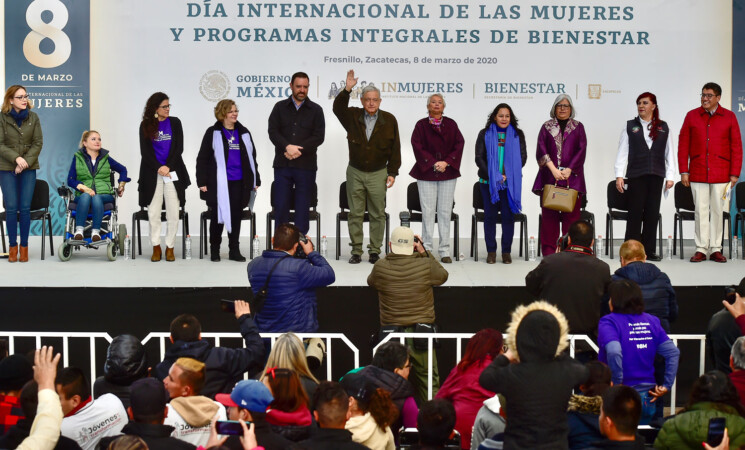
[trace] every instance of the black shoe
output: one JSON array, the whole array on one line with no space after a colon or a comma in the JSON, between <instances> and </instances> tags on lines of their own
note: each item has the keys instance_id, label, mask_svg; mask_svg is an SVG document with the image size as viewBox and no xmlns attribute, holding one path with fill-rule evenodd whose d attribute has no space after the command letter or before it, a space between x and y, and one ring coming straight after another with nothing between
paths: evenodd
<instances>
[{"instance_id":1,"label":"black shoe","mask_svg":"<svg viewBox=\"0 0 745 450\"><path fill-rule=\"evenodd\" d=\"M221 261L219 248L210 248L210 254L212 263L213 262L219 262Z\"/></svg>"},{"instance_id":2,"label":"black shoe","mask_svg":"<svg viewBox=\"0 0 745 450\"><path fill-rule=\"evenodd\" d=\"M379 254L375 253L373 253L369 255L369 261L371 264L375 264L380 258Z\"/></svg>"},{"instance_id":3,"label":"black shoe","mask_svg":"<svg viewBox=\"0 0 745 450\"><path fill-rule=\"evenodd\" d=\"M352 255L349 260L348 262L351 264L358 264L361 262L361 258L360 255Z\"/></svg>"},{"instance_id":4,"label":"black shoe","mask_svg":"<svg viewBox=\"0 0 745 450\"><path fill-rule=\"evenodd\" d=\"M234 261L241 262L245 262L246 258L242 255L241 254L239 250L229 251L229 260Z\"/></svg>"},{"instance_id":5,"label":"black shoe","mask_svg":"<svg viewBox=\"0 0 745 450\"><path fill-rule=\"evenodd\" d=\"M656 254L652 253L652 254L647 255L647 261L658 262L662 260L662 257Z\"/></svg>"}]
</instances>

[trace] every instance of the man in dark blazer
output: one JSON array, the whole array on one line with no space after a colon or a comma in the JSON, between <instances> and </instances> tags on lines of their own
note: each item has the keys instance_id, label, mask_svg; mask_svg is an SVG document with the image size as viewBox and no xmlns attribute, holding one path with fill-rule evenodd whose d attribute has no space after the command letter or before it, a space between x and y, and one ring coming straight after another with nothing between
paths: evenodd
<instances>
[{"instance_id":1,"label":"man in dark blazer","mask_svg":"<svg viewBox=\"0 0 745 450\"><path fill-rule=\"evenodd\" d=\"M369 83L359 92L363 108L348 106L351 91L359 79L354 77L354 71L350 70L347 74L345 89L340 90L333 104L333 111L347 132L349 155L349 164L346 171L347 191L347 198L350 208L348 224L352 249L351 264L357 264L361 262L363 234L363 220L366 206L369 213L370 225L369 262L374 264L379 258L383 241L385 222L385 202L386 190L392 187L401 164L399 131L396 119L392 114L379 109L381 101L379 89Z\"/></svg>"}]
</instances>

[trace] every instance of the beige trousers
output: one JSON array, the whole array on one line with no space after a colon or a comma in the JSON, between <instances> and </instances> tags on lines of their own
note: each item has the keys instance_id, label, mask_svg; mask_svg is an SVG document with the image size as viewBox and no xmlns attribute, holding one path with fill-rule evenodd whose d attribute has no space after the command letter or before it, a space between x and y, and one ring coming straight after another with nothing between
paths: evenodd
<instances>
[{"instance_id":1,"label":"beige trousers","mask_svg":"<svg viewBox=\"0 0 745 450\"><path fill-rule=\"evenodd\" d=\"M717 251L721 252L722 248L723 228L723 212L729 210L729 201L722 198L729 183L697 183L691 182L691 186L695 208L695 237L696 251L709 255Z\"/></svg>"},{"instance_id":2,"label":"beige trousers","mask_svg":"<svg viewBox=\"0 0 745 450\"><path fill-rule=\"evenodd\" d=\"M164 199L165 204L167 224L166 239L166 247L173 248L175 244L178 228L180 203L176 189L173 182L164 183L162 178L158 175L156 183L156 187L153 198L148 206L148 212L150 231L150 239L153 246L160 246L161 238L162 219L161 215Z\"/></svg>"}]
</instances>

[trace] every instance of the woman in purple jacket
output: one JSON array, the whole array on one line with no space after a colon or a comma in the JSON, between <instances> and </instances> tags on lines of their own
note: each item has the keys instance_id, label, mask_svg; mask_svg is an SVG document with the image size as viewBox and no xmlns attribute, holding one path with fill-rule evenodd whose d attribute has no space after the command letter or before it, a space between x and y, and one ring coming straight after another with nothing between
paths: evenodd
<instances>
[{"instance_id":1,"label":"woman in purple jacket","mask_svg":"<svg viewBox=\"0 0 745 450\"><path fill-rule=\"evenodd\" d=\"M550 112L551 119L543 124L539 133L536 154L539 170L532 191L541 197L544 186L548 184L556 184L577 190L580 195L585 195L586 191L583 166L585 161L587 143L585 131L582 123L574 120L575 112L571 97L566 94L560 94L556 98ZM562 234L566 234L571 224L579 219L581 201L578 197L573 212L564 213L542 207L542 222L540 231L541 249L544 256L555 253L560 223Z\"/></svg>"},{"instance_id":2,"label":"woman in purple jacket","mask_svg":"<svg viewBox=\"0 0 745 450\"><path fill-rule=\"evenodd\" d=\"M443 115L445 103L442 94L432 94L427 101L428 116L418 121L412 134L411 140L416 162L409 174L417 180L422 214L422 237L425 248L431 252L436 212L439 235L439 244L438 253L443 263L451 263L450 251L450 226L456 180L460 175L459 171L464 145L464 139L455 121Z\"/></svg>"}]
</instances>

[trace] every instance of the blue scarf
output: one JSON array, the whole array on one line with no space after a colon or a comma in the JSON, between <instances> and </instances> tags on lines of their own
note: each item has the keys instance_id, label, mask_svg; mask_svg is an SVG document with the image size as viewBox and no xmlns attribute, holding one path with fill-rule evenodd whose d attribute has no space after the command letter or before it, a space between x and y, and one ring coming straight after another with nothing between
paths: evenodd
<instances>
[{"instance_id":1,"label":"blue scarf","mask_svg":"<svg viewBox=\"0 0 745 450\"><path fill-rule=\"evenodd\" d=\"M29 112L28 108L24 109L19 112L16 112L15 109L11 108L9 112L9 115L14 119L20 129L22 123L28 116Z\"/></svg>"},{"instance_id":2,"label":"blue scarf","mask_svg":"<svg viewBox=\"0 0 745 450\"><path fill-rule=\"evenodd\" d=\"M502 181L502 175L499 170L498 143L498 126L493 122L485 133L489 182L489 189L492 204L499 203L499 191L506 188L510 208L513 213L519 213L521 209L522 163L520 153L520 146L519 137L513 126L509 125L505 132L504 165L504 172L506 176L506 181Z\"/></svg>"}]
</instances>

